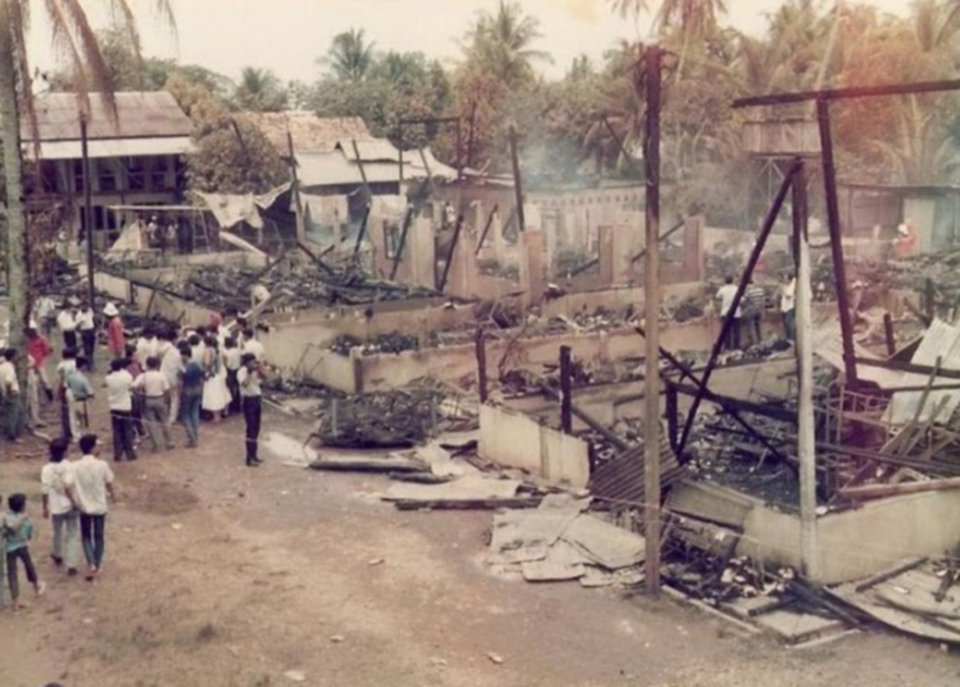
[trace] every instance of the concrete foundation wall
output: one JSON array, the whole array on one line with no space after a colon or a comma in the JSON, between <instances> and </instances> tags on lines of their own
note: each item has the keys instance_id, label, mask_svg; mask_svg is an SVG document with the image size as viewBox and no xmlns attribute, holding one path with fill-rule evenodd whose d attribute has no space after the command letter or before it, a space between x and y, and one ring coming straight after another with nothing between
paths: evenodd
<instances>
[{"instance_id":1,"label":"concrete foundation wall","mask_svg":"<svg viewBox=\"0 0 960 687\"><path fill-rule=\"evenodd\" d=\"M94 272L94 282L96 288L141 313L161 317L183 325L208 325L212 311L197 304L148 287L135 284L124 278L101 272Z\"/></svg>"},{"instance_id":2,"label":"concrete foundation wall","mask_svg":"<svg viewBox=\"0 0 960 687\"><path fill-rule=\"evenodd\" d=\"M579 488L585 487L589 479L589 448L585 441L541 425L521 413L504 408L484 405L480 409L480 428L479 451L480 456L501 465L523 469L544 479L553 484L565 484Z\"/></svg>"},{"instance_id":3,"label":"concrete foundation wall","mask_svg":"<svg viewBox=\"0 0 960 687\"><path fill-rule=\"evenodd\" d=\"M831 584L862 578L891 566L904 558L920 555L938 557L955 548L960 538L960 491L948 491L921 493L872 501L855 510L829 514L818 519L822 581ZM800 525L798 517L760 507L752 510L747 517L743 530L754 541L742 541L737 550L743 554L756 555L777 564L800 566Z\"/></svg>"}]
</instances>

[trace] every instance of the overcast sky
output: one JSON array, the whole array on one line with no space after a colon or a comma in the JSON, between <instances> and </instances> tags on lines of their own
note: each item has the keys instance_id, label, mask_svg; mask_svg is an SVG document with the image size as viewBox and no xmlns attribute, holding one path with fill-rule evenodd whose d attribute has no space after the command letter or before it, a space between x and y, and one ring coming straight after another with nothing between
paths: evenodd
<instances>
[{"instance_id":1,"label":"overcast sky","mask_svg":"<svg viewBox=\"0 0 960 687\"><path fill-rule=\"evenodd\" d=\"M480 10L495 11L499 0L171 0L177 23L178 41L150 13L151 0L131 0L141 11L139 18L146 56L173 57L185 63L196 63L236 79L244 65L270 68L282 79L315 80L320 72L314 60L325 53L333 36L352 27L362 27L379 50L420 51L453 65L461 54L458 42ZM541 66L548 77L563 76L575 56L584 53L597 60L620 38L646 37L648 26L612 14L607 0L519 0L525 11L539 19L543 36L537 47L555 56L552 64ZM729 22L746 33L763 32L766 14L780 6L779 0L727 0ZM31 64L45 71L55 66L41 0L35 0L30 45ZM888 12L907 14L910 0L866 0ZM106 16L98 13L107 3L103 0L84 1L95 23L104 23Z\"/></svg>"}]
</instances>

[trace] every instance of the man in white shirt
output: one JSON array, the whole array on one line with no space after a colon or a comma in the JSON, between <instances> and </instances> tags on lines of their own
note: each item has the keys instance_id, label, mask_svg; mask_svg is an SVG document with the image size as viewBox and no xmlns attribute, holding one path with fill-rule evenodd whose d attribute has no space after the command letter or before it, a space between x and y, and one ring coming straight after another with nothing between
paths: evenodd
<instances>
[{"instance_id":1,"label":"man in white shirt","mask_svg":"<svg viewBox=\"0 0 960 687\"><path fill-rule=\"evenodd\" d=\"M0 418L3 422L4 433L7 440L12 443L16 443L23 429L23 401L14 361L16 356L16 351L11 348L3 349L0 359Z\"/></svg>"},{"instance_id":2,"label":"man in white shirt","mask_svg":"<svg viewBox=\"0 0 960 687\"><path fill-rule=\"evenodd\" d=\"M167 449L173 449L175 445L172 438L171 428L168 424L168 410L170 391L170 387L167 376L161 371L161 361L157 356L152 356L147 359L146 371L137 377L133 384L133 390L144 393L143 412L143 421L146 425L154 453L159 450L159 441L161 433Z\"/></svg>"},{"instance_id":3,"label":"man in white shirt","mask_svg":"<svg viewBox=\"0 0 960 687\"><path fill-rule=\"evenodd\" d=\"M252 353L248 352L242 355L241 361L242 365L238 372L238 381L241 398L245 424L246 466L255 467L260 465L262 461L258 457L258 445L261 422L262 406L262 382L264 378L263 372L259 362Z\"/></svg>"},{"instance_id":4,"label":"man in white shirt","mask_svg":"<svg viewBox=\"0 0 960 687\"><path fill-rule=\"evenodd\" d=\"M87 580L93 580L100 571L104 552L104 532L106 515L108 511L108 499L115 499L113 472L108 464L96 457L99 453L98 439L95 434L85 434L80 438L79 445L83 457L72 465L72 469L67 475L67 492L79 511L81 535L84 554L88 564Z\"/></svg>"},{"instance_id":5,"label":"man in white shirt","mask_svg":"<svg viewBox=\"0 0 960 687\"><path fill-rule=\"evenodd\" d=\"M64 348L77 349L76 320L75 322L74 309L68 304L64 304L64 306L57 316L56 323L62 334L64 343Z\"/></svg>"},{"instance_id":6,"label":"man in white shirt","mask_svg":"<svg viewBox=\"0 0 960 687\"><path fill-rule=\"evenodd\" d=\"M733 276L727 276L724 284L717 292L716 297L720 302L720 306L719 313L722 318L726 318L728 313L731 311L738 288L733 282ZM728 350L736 350L740 349L740 322L742 314L741 308L739 304L736 310L733 314L731 324L727 331L727 336L723 346Z\"/></svg>"},{"instance_id":7,"label":"man in white shirt","mask_svg":"<svg viewBox=\"0 0 960 687\"><path fill-rule=\"evenodd\" d=\"M49 444L50 460L41 470L41 488L44 518L53 518L53 547L51 558L58 567L66 564L67 575L77 575L77 561L79 545L79 534L78 530L79 516L65 486L70 480L73 464L65 459L69 448L69 439L65 437L56 437Z\"/></svg>"},{"instance_id":8,"label":"man in white shirt","mask_svg":"<svg viewBox=\"0 0 960 687\"><path fill-rule=\"evenodd\" d=\"M179 417L180 405L180 378L182 371L182 362L180 352L173 343L176 337L174 331L166 330L161 334L163 351L161 358L160 370L168 382L168 411L166 423L168 427L172 427Z\"/></svg>"},{"instance_id":9,"label":"man in white shirt","mask_svg":"<svg viewBox=\"0 0 960 687\"><path fill-rule=\"evenodd\" d=\"M249 353L253 354L257 361L261 361L264 350L264 345L255 338L255 333L252 328L248 328L243 333L243 340L242 353Z\"/></svg>"},{"instance_id":10,"label":"man in white shirt","mask_svg":"<svg viewBox=\"0 0 960 687\"><path fill-rule=\"evenodd\" d=\"M96 329L95 318L93 310L89 304L84 302L80 307L76 314L74 319L76 328L79 333L83 350L83 354L87 361L88 370L93 371L94 367L94 357L96 345Z\"/></svg>"},{"instance_id":11,"label":"man in white shirt","mask_svg":"<svg viewBox=\"0 0 960 687\"><path fill-rule=\"evenodd\" d=\"M152 327L148 325L137 340L135 350L135 356L142 369L146 369L146 362L149 357L158 355L158 343L156 334Z\"/></svg>"},{"instance_id":12,"label":"man in white shirt","mask_svg":"<svg viewBox=\"0 0 960 687\"><path fill-rule=\"evenodd\" d=\"M50 338L56 319L56 305L53 299L48 295L44 294L37 299L34 309L34 318L41 327L45 337Z\"/></svg>"},{"instance_id":13,"label":"man in white shirt","mask_svg":"<svg viewBox=\"0 0 960 687\"><path fill-rule=\"evenodd\" d=\"M785 338L789 341L795 341L796 334L795 319L795 301L796 281L795 276L789 273L785 273L783 282L781 286L780 301L780 308L783 324Z\"/></svg>"},{"instance_id":14,"label":"man in white shirt","mask_svg":"<svg viewBox=\"0 0 960 687\"><path fill-rule=\"evenodd\" d=\"M135 382L132 376L127 370L124 359L113 359L110 365L111 370L105 377L112 430L114 460L119 462L124 455L129 460L136 460L137 456L133 442L132 409L133 411L131 388Z\"/></svg>"}]
</instances>

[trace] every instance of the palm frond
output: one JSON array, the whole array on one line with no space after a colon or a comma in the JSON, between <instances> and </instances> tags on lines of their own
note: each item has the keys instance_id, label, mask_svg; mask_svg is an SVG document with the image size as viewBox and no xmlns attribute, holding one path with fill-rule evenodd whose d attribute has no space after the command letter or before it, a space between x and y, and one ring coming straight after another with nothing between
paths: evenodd
<instances>
[{"instance_id":1,"label":"palm frond","mask_svg":"<svg viewBox=\"0 0 960 687\"><path fill-rule=\"evenodd\" d=\"M126 35L133 53L136 64L137 81L141 90L143 86L144 63L142 55L142 42L133 11L126 0L110 0L111 12L113 16L113 23Z\"/></svg>"}]
</instances>

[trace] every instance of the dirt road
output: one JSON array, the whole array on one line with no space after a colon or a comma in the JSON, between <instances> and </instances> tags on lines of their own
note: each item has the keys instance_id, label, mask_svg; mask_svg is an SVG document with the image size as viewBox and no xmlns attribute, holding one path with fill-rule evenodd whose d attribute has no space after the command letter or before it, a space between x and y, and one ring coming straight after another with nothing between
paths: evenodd
<instances>
[{"instance_id":1,"label":"dirt road","mask_svg":"<svg viewBox=\"0 0 960 687\"><path fill-rule=\"evenodd\" d=\"M39 687L56 678L67 687L334 685L486 686L503 685L809 686L960 685L960 659L937 648L897 636L874 633L847 638L820 650L790 651L771 642L734 637L723 623L668 601L655 601L610 590L584 590L575 584L536 586L489 576L480 563L490 521L489 513L401 513L375 499L387 481L382 477L321 473L285 466L275 457L258 470L243 467L241 421L232 420L203 428L200 450L179 449L117 466L119 500L109 515L106 559L102 578L95 584L62 576L49 560L50 525L40 519L38 479L43 457L17 457L43 451L43 445L2 446L0 492L27 491L40 536L32 551L50 591L19 614L0 611L0 686ZM270 414L265 427L302 438L304 425Z\"/></svg>"}]
</instances>

